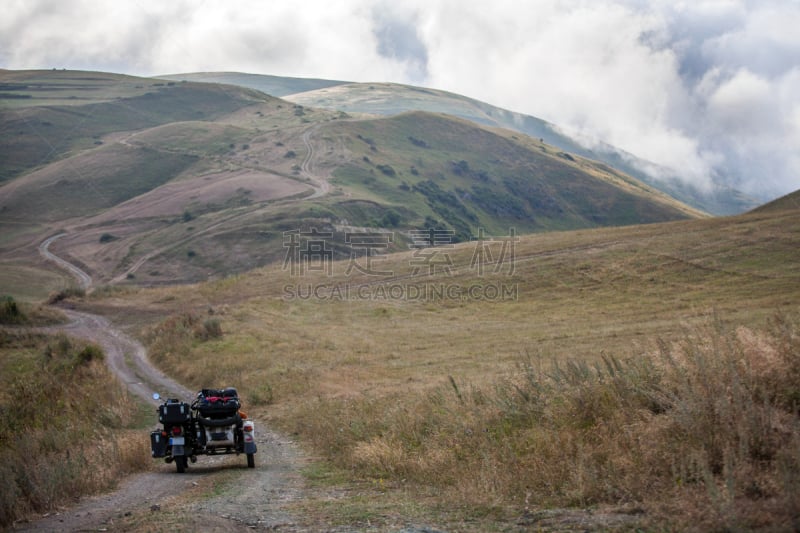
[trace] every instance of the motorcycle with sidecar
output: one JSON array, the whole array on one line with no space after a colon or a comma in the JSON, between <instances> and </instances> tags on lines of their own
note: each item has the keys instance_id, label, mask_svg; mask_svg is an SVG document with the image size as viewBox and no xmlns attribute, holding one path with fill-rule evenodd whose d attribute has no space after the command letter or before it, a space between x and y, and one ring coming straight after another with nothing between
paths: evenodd
<instances>
[{"instance_id":1,"label":"motorcycle with sidecar","mask_svg":"<svg viewBox=\"0 0 800 533\"><path fill-rule=\"evenodd\" d=\"M229 387L222 389L202 389L191 404L174 398L165 399L157 408L159 422L163 427L151 432L151 450L153 458L162 458L168 463L175 463L178 474L185 472L190 462L195 463L199 455L246 454L248 468L255 468L256 447L254 424L241 409L241 403L236 389ZM156 392L153 396L155 400L160 400L160 395Z\"/></svg>"}]
</instances>

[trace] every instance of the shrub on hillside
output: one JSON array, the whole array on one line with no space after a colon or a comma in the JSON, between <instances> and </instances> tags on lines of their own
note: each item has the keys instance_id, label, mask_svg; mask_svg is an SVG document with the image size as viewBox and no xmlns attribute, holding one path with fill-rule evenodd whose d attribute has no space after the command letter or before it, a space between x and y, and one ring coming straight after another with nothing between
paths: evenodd
<instances>
[{"instance_id":1,"label":"shrub on hillside","mask_svg":"<svg viewBox=\"0 0 800 533\"><path fill-rule=\"evenodd\" d=\"M205 340L222 337L223 334L220 320L216 318L208 318L203 321L202 328L198 328L195 333L195 337Z\"/></svg>"},{"instance_id":2,"label":"shrub on hillside","mask_svg":"<svg viewBox=\"0 0 800 533\"><path fill-rule=\"evenodd\" d=\"M191 312L184 313L170 316L160 323L148 329L145 333L145 337L151 357L158 361L168 354L188 355L195 340L204 341L221 337L223 333L220 320L214 316L204 319L200 314Z\"/></svg>"},{"instance_id":3,"label":"shrub on hillside","mask_svg":"<svg viewBox=\"0 0 800 533\"><path fill-rule=\"evenodd\" d=\"M16 325L26 323L27 318L13 297L7 296L2 299L2 303L0 303L0 324L5 324Z\"/></svg>"},{"instance_id":4,"label":"shrub on hillside","mask_svg":"<svg viewBox=\"0 0 800 533\"><path fill-rule=\"evenodd\" d=\"M54 304L70 298L83 298L85 295L85 290L79 287L71 286L52 293L49 296L47 300L49 304Z\"/></svg>"},{"instance_id":5,"label":"shrub on hillside","mask_svg":"<svg viewBox=\"0 0 800 533\"><path fill-rule=\"evenodd\" d=\"M391 177L392 177L396 176L396 172L394 168L387 164L387 165L380 164L375 167L379 170L385 175Z\"/></svg>"}]
</instances>

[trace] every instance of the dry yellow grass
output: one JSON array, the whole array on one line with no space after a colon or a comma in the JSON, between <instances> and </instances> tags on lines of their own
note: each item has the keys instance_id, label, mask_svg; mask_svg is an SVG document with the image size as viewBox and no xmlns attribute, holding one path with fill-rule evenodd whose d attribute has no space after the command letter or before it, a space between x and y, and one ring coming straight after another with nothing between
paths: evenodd
<instances>
[{"instance_id":1,"label":"dry yellow grass","mask_svg":"<svg viewBox=\"0 0 800 533\"><path fill-rule=\"evenodd\" d=\"M112 487L125 474L148 468L151 462L147 440L142 438L141 431L128 429L136 425L139 406L112 376L102 360L101 349L60 335L55 337L0 330L0 474L3 480L3 490L0 494L0 527L7 527L15 520L34 512L49 511L78 497Z\"/></svg>"},{"instance_id":2,"label":"dry yellow grass","mask_svg":"<svg viewBox=\"0 0 800 533\"><path fill-rule=\"evenodd\" d=\"M615 398L596 377L595 366L611 360L649 361L659 344L685 341L705 355L702 335L688 334L717 316L722 326L701 331L716 342L732 342L727 325L745 328L735 350L757 350L750 360L756 375L776 375L757 347L775 342L760 332L777 311L796 312L800 303L800 213L785 211L689 222L525 236L516 244L514 269L486 270L481 278L470 265L478 245L469 242L446 250L452 262L451 276L413 276L413 252L381 258L375 265L395 273L390 281L348 271L349 262L333 264L331 277L322 273L295 277L278 266L206 284L140 292L89 302L103 312L118 313L131 323L154 325L167 315L185 312L210 313L220 321L223 337L202 343L190 336L153 354L162 366L192 386L235 384L251 403L271 404L254 412L299 435L313 449L357 477L368 476L438 488L459 503L521 510L532 496L537 505L583 505L665 499L665 506L696 501L699 510L714 510L712 526L727 527L723 496L699 500L697 494L725 480L726 451L720 467L671 444L661 456L648 452L647 439L661 439L668 445L672 422ZM585 375L586 384L561 390L563 409L546 409L549 424L523 417L521 424L505 412L527 360L547 375L550 362L559 360L565 374ZM444 296L428 300L392 297L392 285L405 292L424 285L431 287L509 286L515 288L504 301ZM664 471L691 470L692 484L663 485ZM775 496L748 516L759 516L780 497ZM673 453L687 453L687 463L669 463ZM796 457L787 451L779 453L790 466ZM737 476L751 468L741 461ZM298 296L310 286L314 297ZM519 472L534 473L530 480Z\"/></svg>"}]
</instances>

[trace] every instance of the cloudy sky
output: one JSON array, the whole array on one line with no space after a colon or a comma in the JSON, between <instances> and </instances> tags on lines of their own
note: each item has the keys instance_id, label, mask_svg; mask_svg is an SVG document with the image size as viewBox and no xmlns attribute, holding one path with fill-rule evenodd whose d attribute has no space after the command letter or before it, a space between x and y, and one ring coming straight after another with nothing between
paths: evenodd
<instances>
[{"instance_id":1,"label":"cloudy sky","mask_svg":"<svg viewBox=\"0 0 800 533\"><path fill-rule=\"evenodd\" d=\"M147 75L201 71L227 71L359 81L392 81L444 89L545 119L585 139L587 143L600 139L664 167L701 186L716 180L734 185L764 200L800 188L800 3L796 0L433 0L376 1L362 0L289 1L223 0L0 0L0 68L75 68Z\"/></svg>"}]
</instances>

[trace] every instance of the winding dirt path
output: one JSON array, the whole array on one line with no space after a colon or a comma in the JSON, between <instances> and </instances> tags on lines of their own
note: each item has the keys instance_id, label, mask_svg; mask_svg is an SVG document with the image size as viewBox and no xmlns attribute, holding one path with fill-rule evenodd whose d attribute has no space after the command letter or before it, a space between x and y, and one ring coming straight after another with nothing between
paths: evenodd
<instances>
[{"instance_id":1,"label":"winding dirt path","mask_svg":"<svg viewBox=\"0 0 800 533\"><path fill-rule=\"evenodd\" d=\"M65 236L67 233L61 233L47 239L40 244L39 248L39 252L42 257L54 263L61 268L66 270L77 280L80 287L85 290L91 286L92 278L84 271L78 267L59 257L49 251L49 246L58 239Z\"/></svg>"},{"instance_id":2,"label":"winding dirt path","mask_svg":"<svg viewBox=\"0 0 800 533\"><path fill-rule=\"evenodd\" d=\"M313 170L312 166L315 155L313 144L311 142L311 136L318 130L318 126L310 128L303 132L302 139L307 151L306 155L301 165L301 175L312 182L310 185L315 189L313 194L305 199L306 200L318 198L323 196L329 194L331 187L329 181L318 176Z\"/></svg>"},{"instance_id":3,"label":"winding dirt path","mask_svg":"<svg viewBox=\"0 0 800 533\"><path fill-rule=\"evenodd\" d=\"M299 471L304 462L296 446L286 438L255 422L258 450L255 469L248 469L242 457L230 456L202 457L183 475L176 474L174 466L155 461L151 471L123 479L117 489L110 493L83 499L72 508L48 515L32 522L16 524L15 531L104 531L122 522L125 530L139 530L136 523L142 523L141 530L152 529L152 513L162 513L172 521L176 516L184 518L180 530L237 531L251 531L255 529L278 529L291 532L305 530L286 509L286 504L302 497L303 484ZM152 399L152 391L189 400L195 395L190 390L162 373L148 361L144 346L115 328L106 318L88 313L66 310L71 322L64 326L49 328L50 331L63 331L99 344L105 349L107 365L132 393L154 405L154 426L156 402ZM91 276L48 250L51 243L63 236L59 234L46 240L38 247L42 256L70 272L85 289L91 287ZM148 439L143 430L142 439Z\"/></svg>"},{"instance_id":4,"label":"winding dirt path","mask_svg":"<svg viewBox=\"0 0 800 533\"><path fill-rule=\"evenodd\" d=\"M301 201L306 201L322 197L330 193L331 186L328 180L314 172L313 165L316 154L312 141L312 135L317 132L319 126L313 126L303 131L301 138L306 148L306 154L300 166L300 175L307 180L305 184L311 187L314 192L310 195L302 198ZM239 218L252 216L252 212L248 211L243 213L236 213L184 238L153 250L140 257L122 273L112 278L111 284L123 282L129 275L134 274L146 263L155 257L184 244L202 235L212 235L214 230ZM40 246L40 253L64 268L71 271L76 277L82 278L80 269L73 271L73 265L47 251L49 244L66 234L59 234L43 242ZM124 139L117 141L130 147L129 139L141 132L137 132ZM82 286L86 279L81 279ZM298 201L293 199L283 201ZM89 288L87 284L84 288Z\"/></svg>"}]
</instances>

